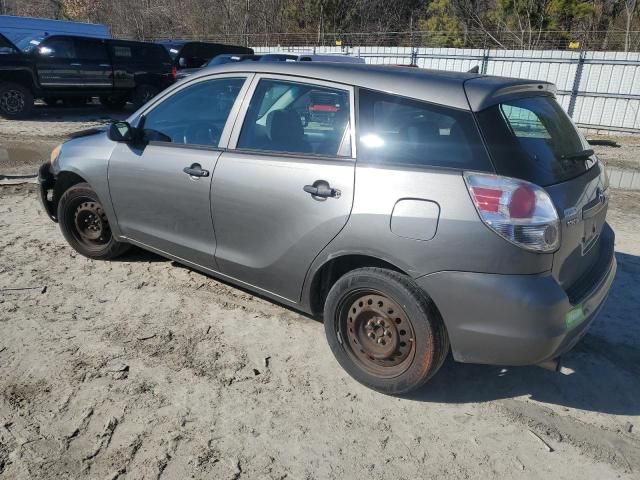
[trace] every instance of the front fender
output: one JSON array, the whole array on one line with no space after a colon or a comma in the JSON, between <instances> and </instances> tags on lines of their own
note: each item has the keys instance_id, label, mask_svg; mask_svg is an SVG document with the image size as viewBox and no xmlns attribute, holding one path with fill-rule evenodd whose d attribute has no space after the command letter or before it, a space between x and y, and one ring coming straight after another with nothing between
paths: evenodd
<instances>
[{"instance_id":1,"label":"front fender","mask_svg":"<svg viewBox=\"0 0 640 480\"><path fill-rule=\"evenodd\" d=\"M65 172L70 172L80 177L90 185L96 193L101 202L113 233L117 237L121 236L117 221L117 216L113 207L108 186L108 163L116 143L108 139L106 132L96 131L91 134L74 138L64 143L58 159L51 166L50 171L56 180Z\"/></svg>"}]
</instances>

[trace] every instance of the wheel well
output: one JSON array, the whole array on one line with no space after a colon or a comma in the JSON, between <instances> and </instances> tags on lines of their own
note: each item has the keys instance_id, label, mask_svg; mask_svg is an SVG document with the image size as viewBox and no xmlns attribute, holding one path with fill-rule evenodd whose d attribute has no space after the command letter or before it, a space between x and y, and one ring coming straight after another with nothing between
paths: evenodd
<instances>
[{"instance_id":1,"label":"wheel well","mask_svg":"<svg viewBox=\"0 0 640 480\"><path fill-rule=\"evenodd\" d=\"M67 190L72 186L77 184L86 182L87 181L75 173L66 171L61 171L57 176L56 181L54 186L53 203L53 213L57 212L58 204L59 200L66 190Z\"/></svg>"},{"instance_id":2,"label":"wheel well","mask_svg":"<svg viewBox=\"0 0 640 480\"><path fill-rule=\"evenodd\" d=\"M11 82L16 83L25 87L33 91L33 78L28 72L24 71L5 71L0 78L0 83L7 82Z\"/></svg>"},{"instance_id":3,"label":"wheel well","mask_svg":"<svg viewBox=\"0 0 640 480\"><path fill-rule=\"evenodd\" d=\"M329 291L338 279L350 271L360 268L371 267L384 268L406 274L403 270L392 264L379 258L365 255L345 255L333 259L327 262L317 271L312 280L310 288L310 304L311 310L314 316L319 316L323 313L324 303Z\"/></svg>"}]
</instances>

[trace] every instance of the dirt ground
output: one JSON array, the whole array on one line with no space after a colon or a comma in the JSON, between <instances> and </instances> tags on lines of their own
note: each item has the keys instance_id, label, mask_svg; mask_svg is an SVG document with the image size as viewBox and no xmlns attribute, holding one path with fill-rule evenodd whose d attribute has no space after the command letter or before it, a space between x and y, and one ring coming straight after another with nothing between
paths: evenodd
<instances>
[{"instance_id":1,"label":"dirt ground","mask_svg":"<svg viewBox=\"0 0 640 480\"><path fill-rule=\"evenodd\" d=\"M429 478L538 479L610 478L638 479L640 467L640 192L613 192L609 218L617 234L618 276L603 312L583 341L565 357L564 375L533 367L509 368L458 364L450 360L425 388L408 398L388 397L366 389L351 379L331 356L320 322L138 249L117 262L95 262L75 254L40 207L34 185L0 186L0 479L254 479L404 479ZM40 162L17 160L11 165L0 157L0 173L29 170ZM39 138L17 139L35 151L46 151L46 142L58 140L43 133ZM0 146L17 141L0 121Z\"/></svg>"}]
</instances>

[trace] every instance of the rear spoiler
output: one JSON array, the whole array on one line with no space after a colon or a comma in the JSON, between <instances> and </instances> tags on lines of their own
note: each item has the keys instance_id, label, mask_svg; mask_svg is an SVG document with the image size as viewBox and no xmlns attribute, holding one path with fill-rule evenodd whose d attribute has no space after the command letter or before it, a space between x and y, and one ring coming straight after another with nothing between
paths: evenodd
<instances>
[{"instance_id":1,"label":"rear spoiler","mask_svg":"<svg viewBox=\"0 0 640 480\"><path fill-rule=\"evenodd\" d=\"M549 82L521 79L487 76L483 76L470 79L464 82L464 88L472 111L481 111L493 105L514 99L535 96L555 96L556 90L556 86Z\"/></svg>"}]
</instances>

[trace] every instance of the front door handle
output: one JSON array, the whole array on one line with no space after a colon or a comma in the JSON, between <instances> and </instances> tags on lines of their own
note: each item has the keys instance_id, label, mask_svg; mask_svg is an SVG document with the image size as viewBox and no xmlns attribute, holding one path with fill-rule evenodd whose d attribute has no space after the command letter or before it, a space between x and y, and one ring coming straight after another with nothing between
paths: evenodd
<instances>
[{"instance_id":1,"label":"front door handle","mask_svg":"<svg viewBox=\"0 0 640 480\"><path fill-rule=\"evenodd\" d=\"M339 198L341 194L340 190L330 187L329 183L323 180L317 180L311 185L306 185L302 188L305 192L310 194L315 197L327 198L330 197Z\"/></svg>"},{"instance_id":2,"label":"front door handle","mask_svg":"<svg viewBox=\"0 0 640 480\"><path fill-rule=\"evenodd\" d=\"M70 66L75 67L79 67L83 65L79 63L78 63L71 63Z\"/></svg>"},{"instance_id":3,"label":"front door handle","mask_svg":"<svg viewBox=\"0 0 640 480\"><path fill-rule=\"evenodd\" d=\"M192 177L208 177L209 175L209 171L207 170L202 169L201 165L197 163L193 163L190 167L184 167L183 172L191 176Z\"/></svg>"}]
</instances>

